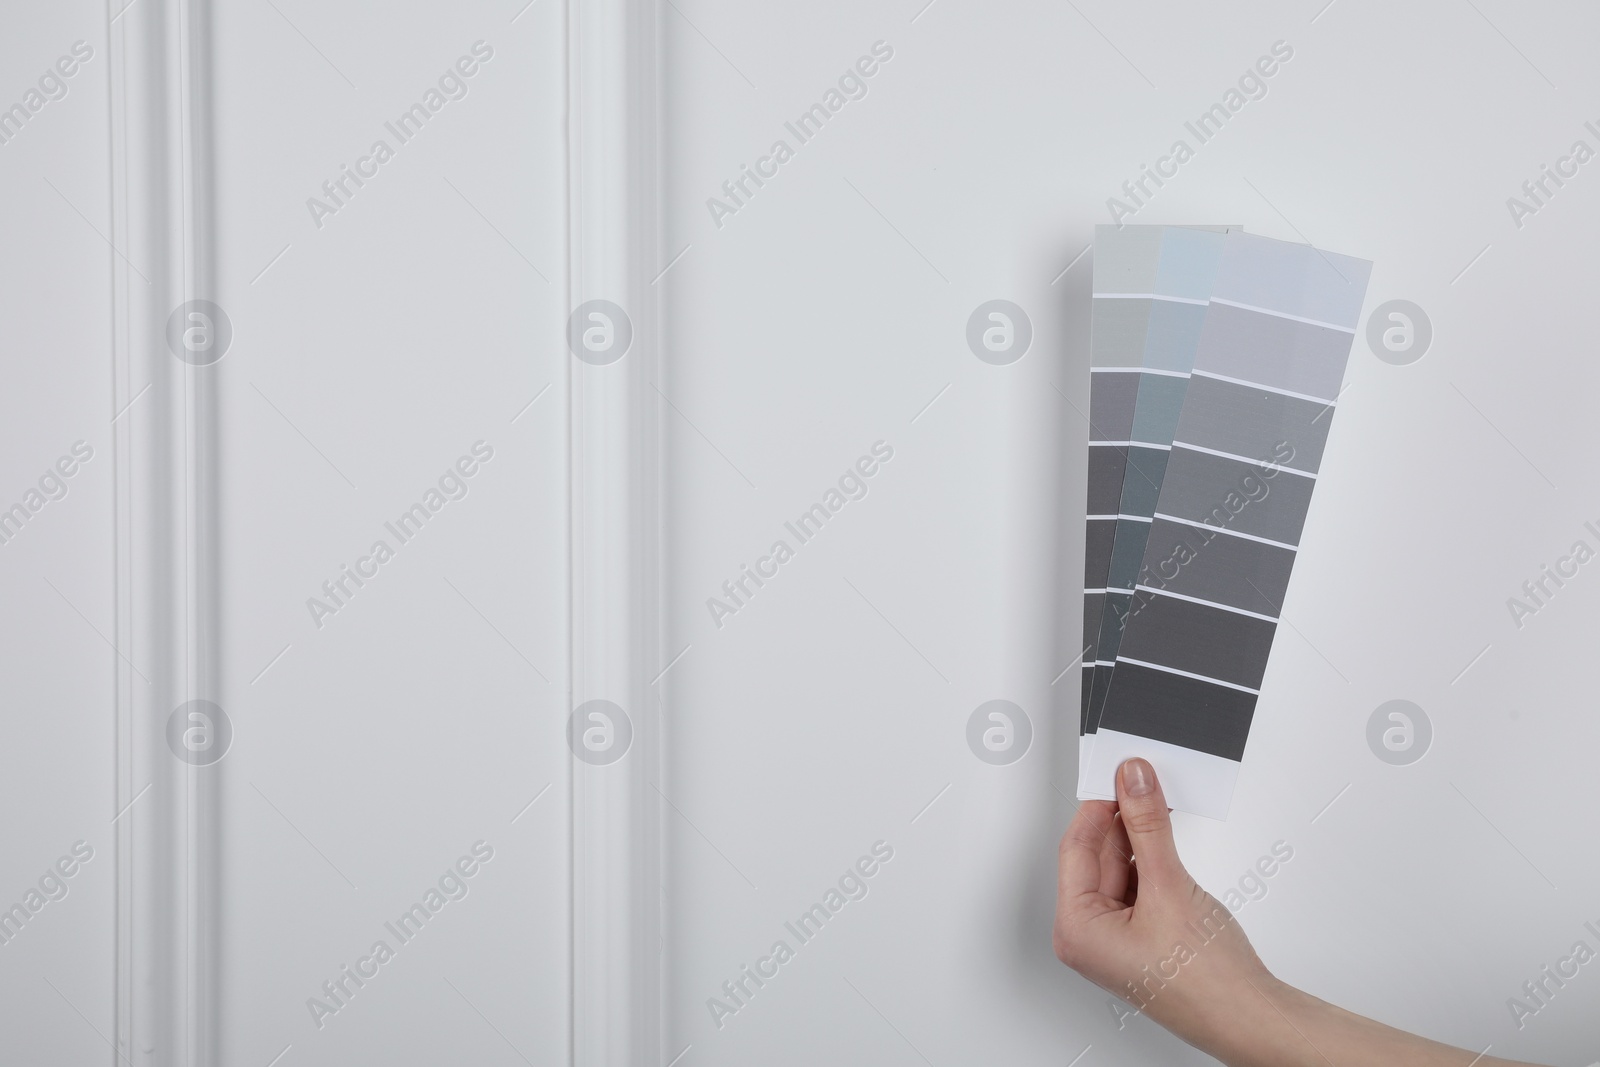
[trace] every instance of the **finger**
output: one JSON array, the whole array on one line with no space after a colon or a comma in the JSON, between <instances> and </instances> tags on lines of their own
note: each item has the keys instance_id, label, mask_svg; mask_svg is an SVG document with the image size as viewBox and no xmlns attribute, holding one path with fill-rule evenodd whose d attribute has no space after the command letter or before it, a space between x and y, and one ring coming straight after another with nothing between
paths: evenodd
<instances>
[{"instance_id":1,"label":"finger","mask_svg":"<svg viewBox=\"0 0 1600 1067\"><path fill-rule=\"evenodd\" d=\"M1100 893L1117 901L1125 901L1132 874L1132 849L1120 818L1115 818L1101 846L1100 858L1101 874Z\"/></svg>"},{"instance_id":2,"label":"finger","mask_svg":"<svg viewBox=\"0 0 1600 1067\"><path fill-rule=\"evenodd\" d=\"M1135 758L1122 763L1117 778L1119 811L1143 880L1160 889L1177 889L1185 887L1189 877L1176 850L1169 811L1153 767L1146 760Z\"/></svg>"},{"instance_id":3,"label":"finger","mask_svg":"<svg viewBox=\"0 0 1600 1067\"><path fill-rule=\"evenodd\" d=\"M1114 818L1116 805L1106 801L1085 801L1060 842L1058 876L1058 901L1063 903L1075 897L1099 891L1101 880L1100 847Z\"/></svg>"}]
</instances>

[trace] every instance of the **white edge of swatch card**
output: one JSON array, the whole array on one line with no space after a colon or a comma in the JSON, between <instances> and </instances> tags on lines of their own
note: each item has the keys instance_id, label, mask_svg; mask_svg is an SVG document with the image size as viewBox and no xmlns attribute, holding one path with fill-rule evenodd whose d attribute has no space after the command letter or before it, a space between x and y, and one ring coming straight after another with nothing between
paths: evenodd
<instances>
[{"instance_id":1,"label":"white edge of swatch card","mask_svg":"<svg viewBox=\"0 0 1600 1067\"><path fill-rule=\"evenodd\" d=\"M1155 769L1169 808L1220 820L1227 818L1241 763L1154 739L1102 728L1096 734L1087 773L1080 781L1080 799L1115 799L1115 774L1126 759L1137 757L1147 759Z\"/></svg>"}]
</instances>

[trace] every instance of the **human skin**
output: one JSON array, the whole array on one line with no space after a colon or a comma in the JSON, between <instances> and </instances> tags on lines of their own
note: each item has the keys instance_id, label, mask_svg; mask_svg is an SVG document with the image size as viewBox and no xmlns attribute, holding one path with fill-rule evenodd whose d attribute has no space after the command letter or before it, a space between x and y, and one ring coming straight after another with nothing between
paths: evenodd
<instances>
[{"instance_id":1,"label":"human skin","mask_svg":"<svg viewBox=\"0 0 1600 1067\"><path fill-rule=\"evenodd\" d=\"M1414 1067L1535 1067L1432 1042L1335 1007L1276 979L1258 957L1237 920L1190 876L1176 851L1170 815L1153 767L1141 758L1124 762L1117 775L1118 801L1085 801L1061 841L1054 946L1059 959L1088 979L1141 1008L1145 1014L1188 1043L1232 1067L1316 1067L1393 1064Z\"/></svg>"}]
</instances>

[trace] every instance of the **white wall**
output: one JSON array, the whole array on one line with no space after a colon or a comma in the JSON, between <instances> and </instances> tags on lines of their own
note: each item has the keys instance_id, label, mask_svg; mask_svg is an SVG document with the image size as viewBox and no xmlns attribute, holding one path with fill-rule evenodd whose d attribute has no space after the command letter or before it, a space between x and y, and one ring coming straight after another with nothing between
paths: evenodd
<instances>
[{"instance_id":1,"label":"white wall","mask_svg":"<svg viewBox=\"0 0 1600 1067\"><path fill-rule=\"evenodd\" d=\"M941 0L931 5L694 5L669 18L669 246L693 246L668 276L674 402L672 647L693 646L674 672L672 891L674 1052L693 1043L685 1062L1065 1063L1092 1044L1083 1064L1204 1062L1143 1019L1118 1031L1105 994L1058 966L1049 949L1054 843L1072 813L1077 668L1051 686L1080 648L1072 591L1079 567L1090 257L1076 261L1121 185L1150 163L1278 39L1295 55L1132 221L1229 224L1374 260L1368 308L1401 297L1426 309L1435 341L1420 363L1391 367L1358 339L1237 795L1226 825L1179 815L1180 846L1200 881L1220 893L1281 839L1296 853L1240 918L1278 974L1351 1008L1468 1048L1578 1065L1600 1057L1600 977L1583 974L1518 1032L1505 1001L1586 934L1596 898L1589 663L1599 594L1585 571L1519 631L1505 601L1581 536L1600 505L1582 434L1596 381L1587 350L1589 245L1600 204L1585 172L1518 230L1504 200L1581 136L1592 72L1575 42L1594 28L1591 14L1566 5L1530 16L1507 6L1266 5L977 5ZM719 1031L706 1004L877 838L897 849L864 901L852 904ZM705 603L878 438L897 450L870 488L718 630ZM704 201L759 154L878 39L895 58L720 229ZM1033 750L1011 767L984 766L965 747L967 715L993 697L1019 702L1037 729ZM997 296L1028 310L1036 338L1021 362L998 368L975 359L962 337L971 310ZM1385 766L1366 747L1367 717L1390 698L1415 700L1433 721L1433 751L1412 767Z\"/></svg>"},{"instance_id":2,"label":"white wall","mask_svg":"<svg viewBox=\"0 0 1600 1067\"><path fill-rule=\"evenodd\" d=\"M1589 461L1591 242L1600 209L1587 166L1519 229L1505 200L1588 132L1594 14L1572 3L1530 13L1504 5L1162 6L916 3L791 7L676 0L662 8L664 203L663 273L666 599L665 748L661 1064L1003 1062L1092 1065L1207 1062L1142 1019L1118 1029L1105 994L1059 966L1049 949L1055 841L1073 812L1077 672L1079 568L1091 233L1111 197L1278 39L1295 57L1134 219L1232 224L1374 260L1368 305L1412 299L1432 318L1432 349L1408 367L1380 362L1359 335L1230 821L1178 818L1181 849L1202 884L1225 889L1280 839L1296 854L1240 918L1280 976L1353 1009L1470 1049L1571 1065L1600 1059L1600 975L1585 970L1518 1031L1505 1002L1600 920L1592 779L1600 731L1587 707L1599 582L1587 566L1519 629L1505 602L1600 520L1600 478ZM218 289L235 341L220 364L221 703L236 728L221 780L220 1063L564 1062L571 1038L567 704L566 18L557 2L324 6L223 0L214 5ZM116 623L114 414L112 270L145 250L110 246L111 3L13 8L0 17L0 107L81 38L96 54L0 153L5 222L0 251L0 506L10 506L79 438L96 454L0 553L6 745L0 747L0 905L9 906L79 839L96 855L0 954L0 1043L18 1063L98 1063L116 1030L118 815L116 665L146 654ZM480 838L496 852L452 903L319 1030L305 1003ZM719 1030L706 1004L878 840L894 848L869 887ZM305 203L480 38L495 54L424 130L318 229ZM320 629L305 604L480 439L495 458ZM879 440L894 450L855 500L719 628L706 605ZM963 339L972 308L995 297L1021 304L1035 328L1030 352L1009 367L980 363ZM1391 768L1367 750L1367 717L1393 697L1417 701L1436 732L1425 760ZM1018 764L989 767L966 748L967 716L995 697L1023 706L1036 735ZM879 40L894 54L809 144L784 130ZM705 202L781 137L798 150L719 227Z\"/></svg>"},{"instance_id":3,"label":"white wall","mask_svg":"<svg viewBox=\"0 0 1600 1067\"><path fill-rule=\"evenodd\" d=\"M108 122L105 100L106 57L92 12L56 6L7 13L0 43L1 92L8 108L80 38L94 46L94 55L65 82L66 95L50 102L0 149L0 193L6 206L0 268L0 342L5 374L0 429L0 507L10 509L80 442L93 456L65 481L66 495L47 503L0 547L0 599L8 606L0 625L0 678L5 700L6 743L0 750L0 804L8 814L0 857L0 895L6 909L24 900L67 857L66 895L45 905L0 950L0 1010L8 1053L38 1063L73 1063L110 1052L74 1012L84 1013L110 1034L114 906L115 722L111 704L114 664L113 473L108 249L94 227L106 233ZM71 849L80 840L93 858L75 867Z\"/></svg>"}]
</instances>

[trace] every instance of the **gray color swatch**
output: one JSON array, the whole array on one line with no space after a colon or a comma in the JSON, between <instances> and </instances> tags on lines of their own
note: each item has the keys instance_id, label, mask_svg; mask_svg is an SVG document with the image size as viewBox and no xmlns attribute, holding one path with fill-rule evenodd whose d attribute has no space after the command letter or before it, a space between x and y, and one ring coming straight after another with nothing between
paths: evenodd
<instances>
[{"instance_id":1,"label":"gray color swatch","mask_svg":"<svg viewBox=\"0 0 1600 1067\"><path fill-rule=\"evenodd\" d=\"M1190 379L1186 376L1147 374L1138 375L1140 379L1130 440L1156 444L1170 444L1177 425Z\"/></svg>"},{"instance_id":2,"label":"gray color swatch","mask_svg":"<svg viewBox=\"0 0 1600 1067\"><path fill-rule=\"evenodd\" d=\"M1119 514L1096 645L1096 665L1091 679L1085 729L1094 733L1120 643L1153 516L1168 465L1170 446L1186 405L1184 399L1204 326L1206 305L1223 253L1225 228L1213 231L1172 228L1163 233L1144 352L1132 432L1132 443L1125 467Z\"/></svg>"},{"instance_id":3,"label":"gray color swatch","mask_svg":"<svg viewBox=\"0 0 1600 1067\"><path fill-rule=\"evenodd\" d=\"M1167 227L1156 225L1096 225L1094 239L1094 265L1092 286L1094 293L1137 293L1148 294L1154 291L1163 236Z\"/></svg>"},{"instance_id":4,"label":"gray color swatch","mask_svg":"<svg viewBox=\"0 0 1600 1067\"><path fill-rule=\"evenodd\" d=\"M1209 308L1194 367L1217 374L1330 401L1337 398L1352 335L1335 329L1263 314L1222 304L1214 304Z\"/></svg>"},{"instance_id":5,"label":"gray color swatch","mask_svg":"<svg viewBox=\"0 0 1600 1067\"><path fill-rule=\"evenodd\" d=\"M1141 597L1137 612L1130 615L1124 630L1119 656L1165 666L1251 689L1259 689L1277 623L1243 614L1166 595Z\"/></svg>"},{"instance_id":6,"label":"gray color swatch","mask_svg":"<svg viewBox=\"0 0 1600 1067\"><path fill-rule=\"evenodd\" d=\"M1331 418L1326 417L1329 408L1324 403L1296 398L1258 388L1210 378L1197 373L1192 379L1183 404L1181 421L1174 434L1175 440L1252 459L1279 456L1273 462L1292 469L1315 473L1319 468ZM1283 444L1292 449L1292 454L1282 449Z\"/></svg>"},{"instance_id":7,"label":"gray color swatch","mask_svg":"<svg viewBox=\"0 0 1600 1067\"><path fill-rule=\"evenodd\" d=\"M1126 516L1153 516L1168 463L1169 449L1134 444L1128 448L1123 480L1120 488L1119 513ZM1140 524L1131 520L1123 520L1119 525L1117 535L1119 540L1123 538L1130 522L1135 526Z\"/></svg>"},{"instance_id":8,"label":"gray color swatch","mask_svg":"<svg viewBox=\"0 0 1600 1067\"><path fill-rule=\"evenodd\" d=\"M1205 305L1163 299L1154 302L1150 311L1150 321L1146 331L1143 364L1147 369L1175 371L1186 374L1193 365L1204 322L1206 309Z\"/></svg>"},{"instance_id":9,"label":"gray color swatch","mask_svg":"<svg viewBox=\"0 0 1600 1067\"><path fill-rule=\"evenodd\" d=\"M1105 702L1100 723L1104 728L1150 738L1239 762L1244 754L1257 697L1242 691L1128 663L1120 663L1115 671L1116 699Z\"/></svg>"},{"instance_id":10,"label":"gray color swatch","mask_svg":"<svg viewBox=\"0 0 1600 1067\"><path fill-rule=\"evenodd\" d=\"M1115 518L1093 518L1117 514L1126 464L1126 448L1095 443L1129 440L1141 375L1117 369L1142 366L1165 226L1098 226L1095 233L1090 352L1089 469L1083 589L1104 589L1117 525ZM1086 592L1083 638L1085 650L1080 671L1082 678L1080 732L1086 729L1104 598L1102 594Z\"/></svg>"},{"instance_id":11,"label":"gray color swatch","mask_svg":"<svg viewBox=\"0 0 1600 1067\"><path fill-rule=\"evenodd\" d=\"M1126 446L1120 445L1091 443L1089 449L1087 514L1093 516L1115 516L1120 504L1124 470L1128 450ZM1104 585L1102 574L1099 585Z\"/></svg>"},{"instance_id":12,"label":"gray color swatch","mask_svg":"<svg viewBox=\"0 0 1600 1067\"><path fill-rule=\"evenodd\" d=\"M1152 562L1142 569L1138 584L1276 617L1281 610L1296 553L1291 550L1214 530L1157 519L1150 528L1146 558Z\"/></svg>"},{"instance_id":13,"label":"gray color swatch","mask_svg":"<svg viewBox=\"0 0 1600 1067\"><path fill-rule=\"evenodd\" d=\"M1096 372L1091 375L1090 404L1091 416L1090 441L1126 442L1130 440L1142 375L1135 372Z\"/></svg>"},{"instance_id":14,"label":"gray color swatch","mask_svg":"<svg viewBox=\"0 0 1600 1067\"><path fill-rule=\"evenodd\" d=\"M1314 482L1304 476L1174 446L1167 468L1167 473L1157 512L1291 545L1298 545Z\"/></svg>"}]
</instances>

